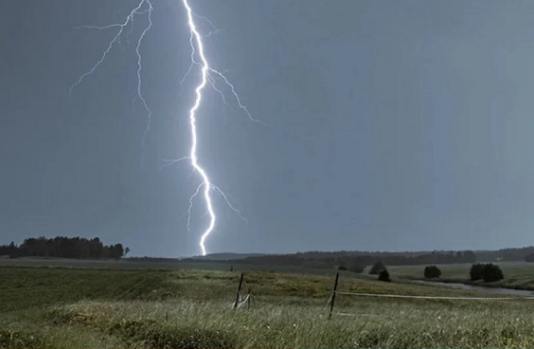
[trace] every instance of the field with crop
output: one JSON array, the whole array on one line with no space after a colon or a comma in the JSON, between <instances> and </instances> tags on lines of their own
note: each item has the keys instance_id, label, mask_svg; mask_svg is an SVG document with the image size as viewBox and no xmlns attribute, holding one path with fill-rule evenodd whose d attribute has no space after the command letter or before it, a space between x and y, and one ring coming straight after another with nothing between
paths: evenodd
<instances>
[{"instance_id":1,"label":"field with crop","mask_svg":"<svg viewBox=\"0 0 534 349\"><path fill-rule=\"evenodd\" d=\"M240 272L182 269L104 269L12 267L2 266L0 270L0 349L63 348L67 349L88 348L304 348L532 348L534 344L534 301L525 300L487 301L478 302L450 300L384 299L338 295L333 317L329 321L327 304L334 274L327 276L269 272L246 272L244 290L250 289L254 296L249 308L231 309ZM477 295L464 291L398 282L384 283L347 273L341 276L339 290L385 294L450 296Z\"/></svg>"}]
</instances>

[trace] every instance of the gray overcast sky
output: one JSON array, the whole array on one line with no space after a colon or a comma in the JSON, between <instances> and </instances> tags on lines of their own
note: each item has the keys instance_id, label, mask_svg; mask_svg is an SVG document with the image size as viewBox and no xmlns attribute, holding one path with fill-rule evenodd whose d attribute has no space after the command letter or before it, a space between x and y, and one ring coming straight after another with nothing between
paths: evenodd
<instances>
[{"instance_id":1,"label":"gray overcast sky","mask_svg":"<svg viewBox=\"0 0 534 349\"><path fill-rule=\"evenodd\" d=\"M212 64L228 74L252 113L268 126L250 122L230 100L225 107L217 93L207 92L199 122L199 156L215 183L224 189L249 222L242 221L215 195L219 224L207 246L209 251L276 252L345 249L401 250L410 249L489 248L534 244L534 1L338 0L334 1L190 0L196 12L207 17L221 30L204 41ZM186 163L160 170L164 159L186 156L190 139L186 115L199 74L190 74L181 87L179 82L188 67L190 51L185 16L180 0L154 0L154 27L144 40L144 93L155 114L144 152L141 143L146 117L136 95L136 69L135 42L146 20L140 15L102 66L69 96L68 87L97 60L115 32L74 29L81 24L102 25L120 22L136 4L136 0L0 0L0 243L18 242L27 237L65 235L100 236L105 242L121 241L131 248L134 255L181 256L199 253L197 241L206 219L201 200L194 204L191 231L186 230L187 203L199 180ZM206 33L210 25L199 17L200 28Z\"/></svg>"}]
</instances>

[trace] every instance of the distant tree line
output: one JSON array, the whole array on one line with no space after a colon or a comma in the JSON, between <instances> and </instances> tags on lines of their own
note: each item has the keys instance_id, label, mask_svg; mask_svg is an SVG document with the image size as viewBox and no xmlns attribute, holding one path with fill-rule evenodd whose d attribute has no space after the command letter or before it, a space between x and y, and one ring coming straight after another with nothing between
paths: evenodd
<instances>
[{"instance_id":1,"label":"distant tree line","mask_svg":"<svg viewBox=\"0 0 534 349\"><path fill-rule=\"evenodd\" d=\"M471 263L476 262L476 254L472 251L436 251L423 253L403 252L390 253L388 252L353 252L341 251L339 252L309 252L292 254L276 255L264 255L248 257L240 260L241 263L259 265L277 265L307 268L328 268L337 267L342 270L347 270L355 272L362 272L367 265L372 265L378 261L387 265L413 265L436 264Z\"/></svg>"},{"instance_id":2,"label":"distant tree line","mask_svg":"<svg viewBox=\"0 0 534 349\"><path fill-rule=\"evenodd\" d=\"M530 247L498 249L498 250L476 251L477 259L479 261L492 261L496 262L503 261L525 261L525 260L530 262L534 261L534 246L528 246Z\"/></svg>"},{"instance_id":3,"label":"distant tree line","mask_svg":"<svg viewBox=\"0 0 534 349\"><path fill-rule=\"evenodd\" d=\"M109 258L120 259L129 252L129 248L124 248L122 244L104 245L98 237L91 239L76 237L60 237L50 238L40 237L38 238L30 238L25 240L18 247L13 241L8 245L0 245L0 256L8 256L12 258L27 256L45 257L73 258L78 259L98 259Z\"/></svg>"}]
</instances>

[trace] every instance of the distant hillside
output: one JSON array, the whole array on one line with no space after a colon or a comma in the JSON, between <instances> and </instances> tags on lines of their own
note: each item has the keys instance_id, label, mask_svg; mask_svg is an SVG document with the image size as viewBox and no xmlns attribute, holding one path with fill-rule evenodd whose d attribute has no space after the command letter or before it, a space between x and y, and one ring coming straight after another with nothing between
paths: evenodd
<instances>
[{"instance_id":1,"label":"distant hillside","mask_svg":"<svg viewBox=\"0 0 534 349\"><path fill-rule=\"evenodd\" d=\"M336 267L356 272L360 272L368 265L374 264L375 262L380 261L387 265L413 265L436 264L469 263L473 263L477 260L474 251L443 251L421 252L376 252L354 251L324 252L315 251L311 252L279 255L271 255L253 256L242 259L240 263L245 264L269 266L279 265L308 268L331 268Z\"/></svg>"},{"instance_id":2,"label":"distant hillside","mask_svg":"<svg viewBox=\"0 0 534 349\"><path fill-rule=\"evenodd\" d=\"M527 246L529 247L515 248L508 248L497 250L486 250L476 251L477 259L479 261L523 261L527 260L527 257L534 255L534 246Z\"/></svg>"},{"instance_id":3,"label":"distant hillside","mask_svg":"<svg viewBox=\"0 0 534 349\"><path fill-rule=\"evenodd\" d=\"M478 261L487 262L510 261L534 261L534 247L524 247L522 248L509 248L497 250L473 251L469 250L459 251L415 251L397 252L347 251L325 252L315 251L290 254L268 255L251 256L241 259L239 263L263 266L273 266L277 265L310 268L329 268L336 267L356 271L363 270L364 267L380 261L387 265L420 265L441 264L474 263Z\"/></svg>"}]
</instances>

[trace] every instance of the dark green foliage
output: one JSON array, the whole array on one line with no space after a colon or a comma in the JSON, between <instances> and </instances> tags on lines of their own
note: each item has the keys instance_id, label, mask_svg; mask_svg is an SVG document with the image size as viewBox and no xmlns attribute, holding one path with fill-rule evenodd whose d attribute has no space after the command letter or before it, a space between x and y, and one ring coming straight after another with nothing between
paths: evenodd
<instances>
[{"instance_id":1,"label":"dark green foliage","mask_svg":"<svg viewBox=\"0 0 534 349\"><path fill-rule=\"evenodd\" d=\"M391 280L389 273L386 268L378 274L378 279L379 281L390 282Z\"/></svg>"},{"instance_id":2,"label":"dark green foliage","mask_svg":"<svg viewBox=\"0 0 534 349\"><path fill-rule=\"evenodd\" d=\"M424 270L424 277L428 279L437 278L439 278L441 275L441 270L436 266L426 266Z\"/></svg>"},{"instance_id":3,"label":"dark green foliage","mask_svg":"<svg viewBox=\"0 0 534 349\"><path fill-rule=\"evenodd\" d=\"M485 265L483 271L483 280L486 282L493 282L501 280L504 278L503 272L499 266L490 263Z\"/></svg>"},{"instance_id":4,"label":"dark green foliage","mask_svg":"<svg viewBox=\"0 0 534 349\"><path fill-rule=\"evenodd\" d=\"M503 273L501 269L498 265L491 264L482 264L474 264L471 268L470 273L470 277L472 281L482 280L485 282L492 282L502 280L504 277Z\"/></svg>"},{"instance_id":5,"label":"dark green foliage","mask_svg":"<svg viewBox=\"0 0 534 349\"><path fill-rule=\"evenodd\" d=\"M529 254L525 257L525 261L528 262L534 262L534 253L530 254Z\"/></svg>"},{"instance_id":6,"label":"dark green foliage","mask_svg":"<svg viewBox=\"0 0 534 349\"><path fill-rule=\"evenodd\" d=\"M0 245L0 256L7 256L14 257L17 255L18 249L18 248L13 241L8 245Z\"/></svg>"},{"instance_id":7,"label":"dark green foliage","mask_svg":"<svg viewBox=\"0 0 534 349\"><path fill-rule=\"evenodd\" d=\"M484 264L476 263L478 264L473 264L470 270L470 279L473 281L481 280L483 277Z\"/></svg>"},{"instance_id":8,"label":"dark green foliage","mask_svg":"<svg viewBox=\"0 0 534 349\"><path fill-rule=\"evenodd\" d=\"M380 261L378 261L372 266L369 272L369 274L374 275L378 275L378 274L386 269L385 265Z\"/></svg>"},{"instance_id":9,"label":"dark green foliage","mask_svg":"<svg viewBox=\"0 0 534 349\"><path fill-rule=\"evenodd\" d=\"M347 269L348 268L343 265L339 265L337 268L337 270L342 271L346 271Z\"/></svg>"},{"instance_id":10,"label":"dark green foliage","mask_svg":"<svg viewBox=\"0 0 534 349\"><path fill-rule=\"evenodd\" d=\"M68 237L57 237L50 239L43 237L26 239L20 246L16 246L12 241L10 245L4 246L0 246L0 255L8 255L12 257L30 256L41 257L79 258L86 259L109 258L119 259L129 252L128 248L125 250L121 243L117 244L106 246L98 238L88 239L77 237L70 238Z\"/></svg>"}]
</instances>

